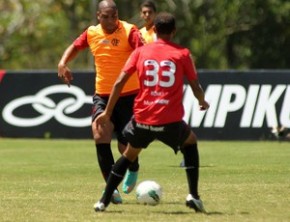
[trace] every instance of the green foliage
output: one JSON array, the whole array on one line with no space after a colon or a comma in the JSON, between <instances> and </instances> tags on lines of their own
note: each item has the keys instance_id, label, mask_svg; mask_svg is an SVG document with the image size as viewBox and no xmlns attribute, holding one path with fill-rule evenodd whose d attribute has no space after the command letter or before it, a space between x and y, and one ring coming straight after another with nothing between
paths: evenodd
<instances>
[{"instance_id":1,"label":"green foliage","mask_svg":"<svg viewBox=\"0 0 290 222\"><path fill-rule=\"evenodd\" d=\"M290 69L290 62L290 23L290 2L283 0L226 0L222 1L202 0L155 0L159 11L168 11L174 13L177 19L177 25L178 31L174 41L190 48L196 60L197 68L214 69L257 69L261 68L278 69ZM0 68L5 69L56 69L57 64L65 48L88 26L96 23L96 0L80 0L76 1L68 0L40 0L34 1L24 0L0 1ZM141 27L142 23L139 17L139 6L142 1L116 0L119 8L119 17L123 20L127 20ZM89 69L93 68L90 52L86 50L72 64L72 68Z\"/></svg>"}]
</instances>

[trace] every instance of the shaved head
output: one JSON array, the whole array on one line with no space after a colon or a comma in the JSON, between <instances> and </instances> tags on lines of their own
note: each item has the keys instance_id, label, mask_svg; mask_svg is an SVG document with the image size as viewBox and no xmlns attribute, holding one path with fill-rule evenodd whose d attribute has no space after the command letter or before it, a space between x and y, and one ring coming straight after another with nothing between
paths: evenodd
<instances>
[{"instance_id":1,"label":"shaved head","mask_svg":"<svg viewBox=\"0 0 290 222\"><path fill-rule=\"evenodd\" d=\"M103 1L99 2L98 6L98 10L100 11L106 8L112 8L117 10L117 7L114 1L112 0L101 0Z\"/></svg>"},{"instance_id":2,"label":"shaved head","mask_svg":"<svg viewBox=\"0 0 290 222\"><path fill-rule=\"evenodd\" d=\"M102 28L106 33L110 34L114 32L118 27L118 10L116 5L114 1L112 0L103 0L99 2L98 6L97 17L100 24Z\"/></svg>"}]
</instances>

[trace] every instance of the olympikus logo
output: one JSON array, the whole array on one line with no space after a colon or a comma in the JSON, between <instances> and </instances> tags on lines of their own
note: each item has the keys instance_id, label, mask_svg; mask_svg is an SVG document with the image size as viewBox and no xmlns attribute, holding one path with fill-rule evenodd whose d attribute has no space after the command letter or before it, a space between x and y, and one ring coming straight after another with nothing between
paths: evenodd
<instances>
[{"instance_id":1,"label":"olympikus logo","mask_svg":"<svg viewBox=\"0 0 290 222\"><path fill-rule=\"evenodd\" d=\"M290 85L282 85L282 84L274 86L270 85L249 85L247 89L244 86L235 84L217 85L213 84L208 86L205 93L206 97L210 104L210 108L205 112L199 111L199 107L197 102L192 95L189 85L185 86L183 102L185 109L185 113L184 120L189 123L193 127L208 127L223 128L227 123L227 117L232 113L237 112L241 112L240 119L233 120L239 123L239 127L244 128L259 128L263 126L264 120L269 128L276 126L282 125L288 128L290 127ZM278 103L283 105L278 107ZM233 121L232 117L230 120Z\"/></svg>"}]
</instances>

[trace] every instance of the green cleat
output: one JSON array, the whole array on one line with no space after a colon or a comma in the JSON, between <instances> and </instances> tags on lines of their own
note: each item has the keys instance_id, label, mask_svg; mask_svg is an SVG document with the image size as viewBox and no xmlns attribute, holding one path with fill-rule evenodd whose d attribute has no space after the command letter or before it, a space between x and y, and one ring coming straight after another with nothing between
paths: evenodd
<instances>
[{"instance_id":1,"label":"green cleat","mask_svg":"<svg viewBox=\"0 0 290 222\"><path fill-rule=\"evenodd\" d=\"M124 181L122 188L123 192L127 194L129 194L134 188L136 184L138 176L138 170L137 172L129 171L129 169L126 173Z\"/></svg>"},{"instance_id":2,"label":"green cleat","mask_svg":"<svg viewBox=\"0 0 290 222\"><path fill-rule=\"evenodd\" d=\"M121 204L122 203L122 199L118 190L117 189L115 190L114 191L111 197L111 203L116 204ZM104 192L103 190L103 196L104 194L105 190Z\"/></svg>"},{"instance_id":3,"label":"green cleat","mask_svg":"<svg viewBox=\"0 0 290 222\"><path fill-rule=\"evenodd\" d=\"M122 199L120 195L118 190L114 190L113 194L111 198L111 203L116 204L121 204L122 203Z\"/></svg>"}]
</instances>

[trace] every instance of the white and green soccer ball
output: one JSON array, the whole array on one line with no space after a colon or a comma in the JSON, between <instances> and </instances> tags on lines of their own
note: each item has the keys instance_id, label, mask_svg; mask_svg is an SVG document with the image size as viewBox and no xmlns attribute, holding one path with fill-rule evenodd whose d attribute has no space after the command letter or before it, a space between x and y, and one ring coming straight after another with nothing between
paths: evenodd
<instances>
[{"instance_id":1,"label":"white and green soccer ball","mask_svg":"<svg viewBox=\"0 0 290 222\"><path fill-rule=\"evenodd\" d=\"M136 194L137 202L141 204L150 205L156 205L160 203L162 196L162 189L160 185L156 182L151 180L147 180L142 182L137 186L136 190Z\"/></svg>"}]
</instances>

